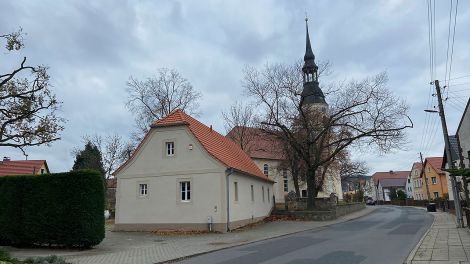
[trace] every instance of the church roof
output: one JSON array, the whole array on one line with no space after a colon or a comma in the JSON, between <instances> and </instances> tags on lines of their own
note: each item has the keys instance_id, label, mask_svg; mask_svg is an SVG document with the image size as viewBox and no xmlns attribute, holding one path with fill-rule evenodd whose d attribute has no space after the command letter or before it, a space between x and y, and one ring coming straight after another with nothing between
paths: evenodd
<instances>
[{"instance_id":1,"label":"church roof","mask_svg":"<svg viewBox=\"0 0 470 264\"><path fill-rule=\"evenodd\" d=\"M242 141L242 140L246 142L244 149L248 154L251 158L258 159L280 160L284 160L285 156L282 142L273 135L267 133L260 128L248 127L237 126L232 129L226 136L238 144ZM244 139L239 137L242 131Z\"/></svg>"}]
</instances>

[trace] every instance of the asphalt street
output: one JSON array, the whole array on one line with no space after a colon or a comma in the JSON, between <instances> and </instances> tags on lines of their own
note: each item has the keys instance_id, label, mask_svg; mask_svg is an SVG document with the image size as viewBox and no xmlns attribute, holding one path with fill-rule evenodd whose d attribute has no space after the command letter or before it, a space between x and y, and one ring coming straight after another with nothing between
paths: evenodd
<instances>
[{"instance_id":1,"label":"asphalt street","mask_svg":"<svg viewBox=\"0 0 470 264\"><path fill-rule=\"evenodd\" d=\"M339 263L356 264L399 264L403 263L410 252L431 225L433 218L425 210L414 208L382 206L372 213L361 218L315 230L308 231L273 239L266 240L242 246L226 249L187 259L178 263L195 263L208 264L212 263L235 264L266 263L305 264L309 263L322 264L335 264Z\"/></svg>"}]
</instances>

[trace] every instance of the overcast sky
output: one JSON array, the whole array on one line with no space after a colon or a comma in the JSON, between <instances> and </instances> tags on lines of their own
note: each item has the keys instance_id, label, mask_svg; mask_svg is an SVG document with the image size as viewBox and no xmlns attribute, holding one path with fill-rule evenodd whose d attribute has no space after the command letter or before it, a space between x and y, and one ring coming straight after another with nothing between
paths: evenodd
<instances>
[{"instance_id":1,"label":"overcast sky","mask_svg":"<svg viewBox=\"0 0 470 264\"><path fill-rule=\"evenodd\" d=\"M31 64L44 64L49 66L53 89L63 104L60 115L68 120L60 141L53 143L51 147L37 147L28 149L29 159L46 159L53 172L69 170L73 164L72 149L81 145L81 137L86 134L117 133L127 138L133 129L134 123L133 117L125 107L127 81L130 75L140 78L150 77L161 67L175 68L203 94L199 120L225 134L221 113L235 100L243 100L242 70L245 65L261 66L267 63L293 62L303 57L305 48L305 12L308 13L312 46L317 59L323 61L329 60L332 65L333 74L319 83L369 76L385 70L389 76L389 88L408 102L415 127L408 132L410 142L404 150L384 155L354 151L354 158L367 160L372 171L409 170L421 150L425 156L441 156L444 146L437 114L424 114L430 92L427 5L425 0L417 1L350 1L146 1L54 1L16 1L0 0L0 33L12 32L22 27L25 34L25 48L20 53L8 54L0 52L0 70L12 70L23 56L27 56ZM452 69L452 77L470 75L470 3L466 1L459 2ZM450 134L454 134L470 92L470 76L452 81L446 108ZM449 1L436 1L436 48L437 78L444 80L449 16ZM25 159L20 151L2 147L0 155L18 159Z\"/></svg>"}]
</instances>

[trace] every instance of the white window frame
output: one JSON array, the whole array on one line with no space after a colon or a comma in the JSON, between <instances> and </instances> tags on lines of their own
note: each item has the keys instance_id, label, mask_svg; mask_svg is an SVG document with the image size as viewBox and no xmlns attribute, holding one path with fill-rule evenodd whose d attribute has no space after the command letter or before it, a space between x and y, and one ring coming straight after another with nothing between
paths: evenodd
<instances>
[{"instance_id":1,"label":"white window frame","mask_svg":"<svg viewBox=\"0 0 470 264\"><path fill-rule=\"evenodd\" d=\"M264 164L263 167L263 172L265 176L269 176L269 165L268 164Z\"/></svg>"},{"instance_id":2,"label":"white window frame","mask_svg":"<svg viewBox=\"0 0 470 264\"><path fill-rule=\"evenodd\" d=\"M238 202L239 197L238 196L238 182L234 182L234 201L237 202Z\"/></svg>"},{"instance_id":3,"label":"white window frame","mask_svg":"<svg viewBox=\"0 0 470 264\"><path fill-rule=\"evenodd\" d=\"M171 157L175 156L175 142L173 141L166 141L165 144L165 152L166 156Z\"/></svg>"},{"instance_id":4,"label":"white window frame","mask_svg":"<svg viewBox=\"0 0 470 264\"><path fill-rule=\"evenodd\" d=\"M434 198L439 198L439 192L433 192Z\"/></svg>"},{"instance_id":5,"label":"white window frame","mask_svg":"<svg viewBox=\"0 0 470 264\"><path fill-rule=\"evenodd\" d=\"M261 187L262 195L262 201L264 204L265 201L265 197L264 186Z\"/></svg>"},{"instance_id":6,"label":"white window frame","mask_svg":"<svg viewBox=\"0 0 470 264\"><path fill-rule=\"evenodd\" d=\"M433 185L436 185L437 183L437 177L431 177L431 181Z\"/></svg>"},{"instance_id":7,"label":"white window frame","mask_svg":"<svg viewBox=\"0 0 470 264\"><path fill-rule=\"evenodd\" d=\"M183 180L179 182L179 192L180 202L187 203L187 202L191 202L191 181L189 180Z\"/></svg>"},{"instance_id":8,"label":"white window frame","mask_svg":"<svg viewBox=\"0 0 470 264\"><path fill-rule=\"evenodd\" d=\"M138 196L141 197L147 197L148 195L149 188L148 187L148 183L138 183Z\"/></svg>"},{"instance_id":9,"label":"white window frame","mask_svg":"<svg viewBox=\"0 0 470 264\"><path fill-rule=\"evenodd\" d=\"M288 180L287 169L283 169L283 188L284 192L288 192L289 188L288 187Z\"/></svg>"}]
</instances>

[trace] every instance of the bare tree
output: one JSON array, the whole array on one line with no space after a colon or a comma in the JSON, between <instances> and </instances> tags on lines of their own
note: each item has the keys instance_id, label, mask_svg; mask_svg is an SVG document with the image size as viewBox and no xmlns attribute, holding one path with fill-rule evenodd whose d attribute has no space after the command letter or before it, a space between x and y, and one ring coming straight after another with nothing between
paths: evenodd
<instances>
[{"instance_id":1,"label":"bare tree","mask_svg":"<svg viewBox=\"0 0 470 264\"><path fill-rule=\"evenodd\" d=\"M248 94L253 97L262 109L264 120L262 124L266 132L273 131L296 152L306 169L307 191L308 195L307 204L308 208L314 208L314 200L323 184L326 168L333 163L339 154L351 146L359 146L372 147L381 152L387 152L393 149L400 148L405 142L405 129L414 127L408 115L408 107L404 101L396 97L386 88L387 78L386 73L381 73L375 76L359 81L352 81L348 83L341 83L328 91L329 109L323 109L304 107L300 94L302 82L302 77L297 67L290 65L278 64L274 65L266 65L262 71L249 67L245 69L243 82Z\"/></svg>"},{"instance_id":2,"label":"bare tree","mask_svg":"<svg viewBox=\"0 0 470 264\"><path fill-rule=\"evenodd\" d=\"M228 108L230 109L226 112L222 112L222 114L225 124L224 124L228 137L239 144L242 149L248 153L250 152L251 142L259 135L256 135L254 128L255 123L254 118L255 120L254 108L248 104L244 104L240 102L236 102Z\"/></svg>"},{"instance_id":3,"label":"bare tree","mask_svg":"<svg viewBox=\"0 0 470 264\"><path fill-rule=\"evenodd\" d=\"M52 142L60 139L59 134L63 129L64 119L55 115L61 104L56 98L55 94L51 91L49 83L49 77L46 66L28 66L24 56L19 66L5 74L0 74L0 146L18 148L25 154L25 147L44 145L48 145ZM6 40L6 49L10 52L19 50L24 46L21 28L19 31L4 35L0 35L0 40Z\"/></svg>"},{"instance_id":4,"label":"bare tree","mask_svg":"<svg viewBox=\"0 0 470 264\"><path fill-rule=\"evenodd\" d=\"M139 130L137 138L141 139L143 132L147 132L152 122L165 116L177 109L181 109L191 114L197 114L197 110L199 106L198 102L202 97L201 93L195 90L189 81L174 69L160 68L156 76L148 78L144 80L139 80L131 76L127 83L128 98L126 104L127 108L135 115L136 124Z\"/></svg>"},{"instance_id":5,"label":"bare tree","mask_svg":"<svg viewBox=\"0 0 470 264\"><path fill-rule=\"evenodd\" d=\"M90 136L87 135L83 137L83 142L89 142L98 148L101 154L103 167L105 176L105 181L113 177L112 174L118 167L122 163L128 158L128 145L119 134L108 134L103 136L98 134L94 134Z\"/></svg>"}]
</instances>

